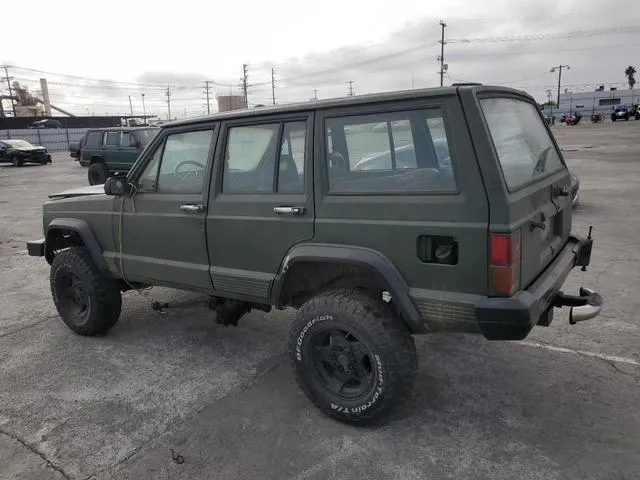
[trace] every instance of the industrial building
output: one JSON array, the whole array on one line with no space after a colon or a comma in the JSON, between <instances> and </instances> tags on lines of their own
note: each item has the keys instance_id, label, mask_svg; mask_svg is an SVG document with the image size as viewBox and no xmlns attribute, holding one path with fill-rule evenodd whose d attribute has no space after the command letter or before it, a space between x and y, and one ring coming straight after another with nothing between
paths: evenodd
<instances>
[{"instance_id":1,"label":"industrial building","mask_svg":"<svg viewBox=\"0 0 640 480\"><path fill-rule=\"evenodd\" d=\"M553 107L553 115L579 113L583 115L590 115L595 112L608 116L616 105L625 105L630 106L640 103L640 89L622 89L613 87L606 89L601 86L590 92L573 92L567 89L560 96L559 108ZM544 111L549 114L551 110L549 106L545 106Z\"/></svg>"},{"instance_id":2,"label":"industrial building","mask_svg":"<svg viewBox=\"0 0 640 480\"><path fill-rule=\"evenodd\" d=\"M246 108L244 96L240 95L217 95L218 111L223 112L232 110L236 110Z\"/></svg>"}]
</instances>

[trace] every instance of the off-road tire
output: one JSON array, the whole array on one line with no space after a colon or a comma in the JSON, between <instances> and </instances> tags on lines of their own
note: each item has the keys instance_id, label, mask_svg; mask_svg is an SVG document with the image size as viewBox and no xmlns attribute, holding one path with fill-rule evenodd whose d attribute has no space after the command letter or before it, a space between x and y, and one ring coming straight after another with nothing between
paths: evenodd
<instances>
[{"instance_id":1,"label":"off-road tire","mask_svg":"<svg viewBox=\"0 0 640 480\"><path fill-rule=\"evenodd\" d=\"M371 424L382 419L393 409L403 403L412 389L417 369L417 355L414 341L408 329L390 306L372 294L359 290L336 290L322 293L307 301L298 311L289 332L288 345L289 359L298 385L309 399L325 414L342 422L355 425ZM312 353L317 346L313 341L332 329L343 329L356 337L370 355L372 386L358 398L348 398L339 396L327 386L320 373L317 360L312 359Z\"/></svg>"},{"instance_id":2,"label":"off-road tire","mask_svg":"<svg viewBox=\"0 0 640 480\"><path fill-rule=\"evenodd\" d=\"M99 270L84 247L73 247L59 253L54 257L51 267L50 284L53 300L60 317L69 328L76 333L85 336L96 336L105 333L118 322L121 310L122 298L117 283ZM73 303L64 294L64 288L66 281L71 277L77 279L87 298L87 307L83 314L73 312Z\"/></svg>"},{"instance_id":3,"label":"off-road tire","mask_svg":"<svg viewBox=\"0 0 640 480\"><path fill-rule=\"evenodd\" d=\"M106 180L109 175L109 170L105 163L98 161L93 163L89 166L88 173L88 180L90 185L95 185L104 184Z\"/></svg>"}]
</instances>

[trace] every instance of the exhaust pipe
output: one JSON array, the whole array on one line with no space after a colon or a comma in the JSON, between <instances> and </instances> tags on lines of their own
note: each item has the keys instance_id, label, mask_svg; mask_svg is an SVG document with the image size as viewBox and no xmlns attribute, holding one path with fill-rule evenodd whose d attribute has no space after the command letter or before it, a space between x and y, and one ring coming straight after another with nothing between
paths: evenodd
<instances>
[{"instance_id":1,"label":"exhaust pipe","mask_svg":"<svg viewBox=\"0 0 640 480\"><path fill-rule=\"evenodd\" d=\"M569 323L573 325L580 322L592 319L599 315L601 311L603 300L600 294L593 290L582 287L580 287L580 297L587 297L585 305L572 307L569 314Z\"/></svg>"}]
</instances>

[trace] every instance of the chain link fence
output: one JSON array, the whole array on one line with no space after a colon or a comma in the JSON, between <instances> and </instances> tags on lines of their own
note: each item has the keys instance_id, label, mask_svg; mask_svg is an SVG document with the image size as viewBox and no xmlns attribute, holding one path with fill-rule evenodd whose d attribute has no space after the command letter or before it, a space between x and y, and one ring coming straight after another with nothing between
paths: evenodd
<instances>
[{"instance_id":1,"label":"chain link fence","mask_svg":"<svg viewBox=\"0 0 640 480\"><path fill-rule=\"evenodd\" d=\"M34 145L44 147L51 153L69 151L70 142L78 142L87 130L86 128L77 128L75 129L22 129L0 130L0 140L17 139L24 140Z\"/></svg>"}]
</instances>

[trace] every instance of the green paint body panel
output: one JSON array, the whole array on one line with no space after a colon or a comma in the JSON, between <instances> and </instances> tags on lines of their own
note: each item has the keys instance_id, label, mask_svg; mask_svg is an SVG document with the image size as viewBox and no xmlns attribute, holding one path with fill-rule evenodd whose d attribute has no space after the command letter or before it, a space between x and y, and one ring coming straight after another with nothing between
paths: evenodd
<instances>
[{"instance_id":1,"label":"green paint body panel","mask_svg":"<svg viewBox=\"0 0 640 480\"><path fill-rule=\"evenodd\" d=\"M568 242L571 226L570 198L553 198L552 189L569 183L569 172L565 167L515 192L508 191L479 100L486 97L512 98L535 105L531 97L512 89L477 86L460 86L361 96L277 107L235 111L163 125L159 132L134 163L126 177L131 184L137 185L150 160L168 136L205 128L215 129L205 167L201 194L142 192L126 198L101 194L54 199L44 204L44 226L61 217L79 218L90 224L112 276L122 277L121 263L127 280L202 292L206 294L280 306L283 283L295 262L322 261L312 253L324 251L319 246L333 246L330 261L371 267L401 299L401 313L414 332L439 331L480 332L474 307L489 295L489 233L522 230L522 259L520 288L525 288L540 276ZM445 192L400 192L332 193L327 166L327 119L347 116L396 115L406 112L441 112L456 188ZM288 122L306 122L304 155L297 155L298 171L304 170L304 189L299 193L226 193L223 182L228 132L230 128L268 123L281 124ZM429 263L417 255L420 238L450 238L458 245L455 264ZM555 219L554 238L529 229L529 222L542 213ZM300 215L280 215L273 209L299 207ZM129 162L116 154L110 162L119 166ZM184 211L185 204L198 206L199 211ZM387 129L402 124L387 122ZM545 125L559 156L560 151Z\"/></svg>"}]
</instances>

